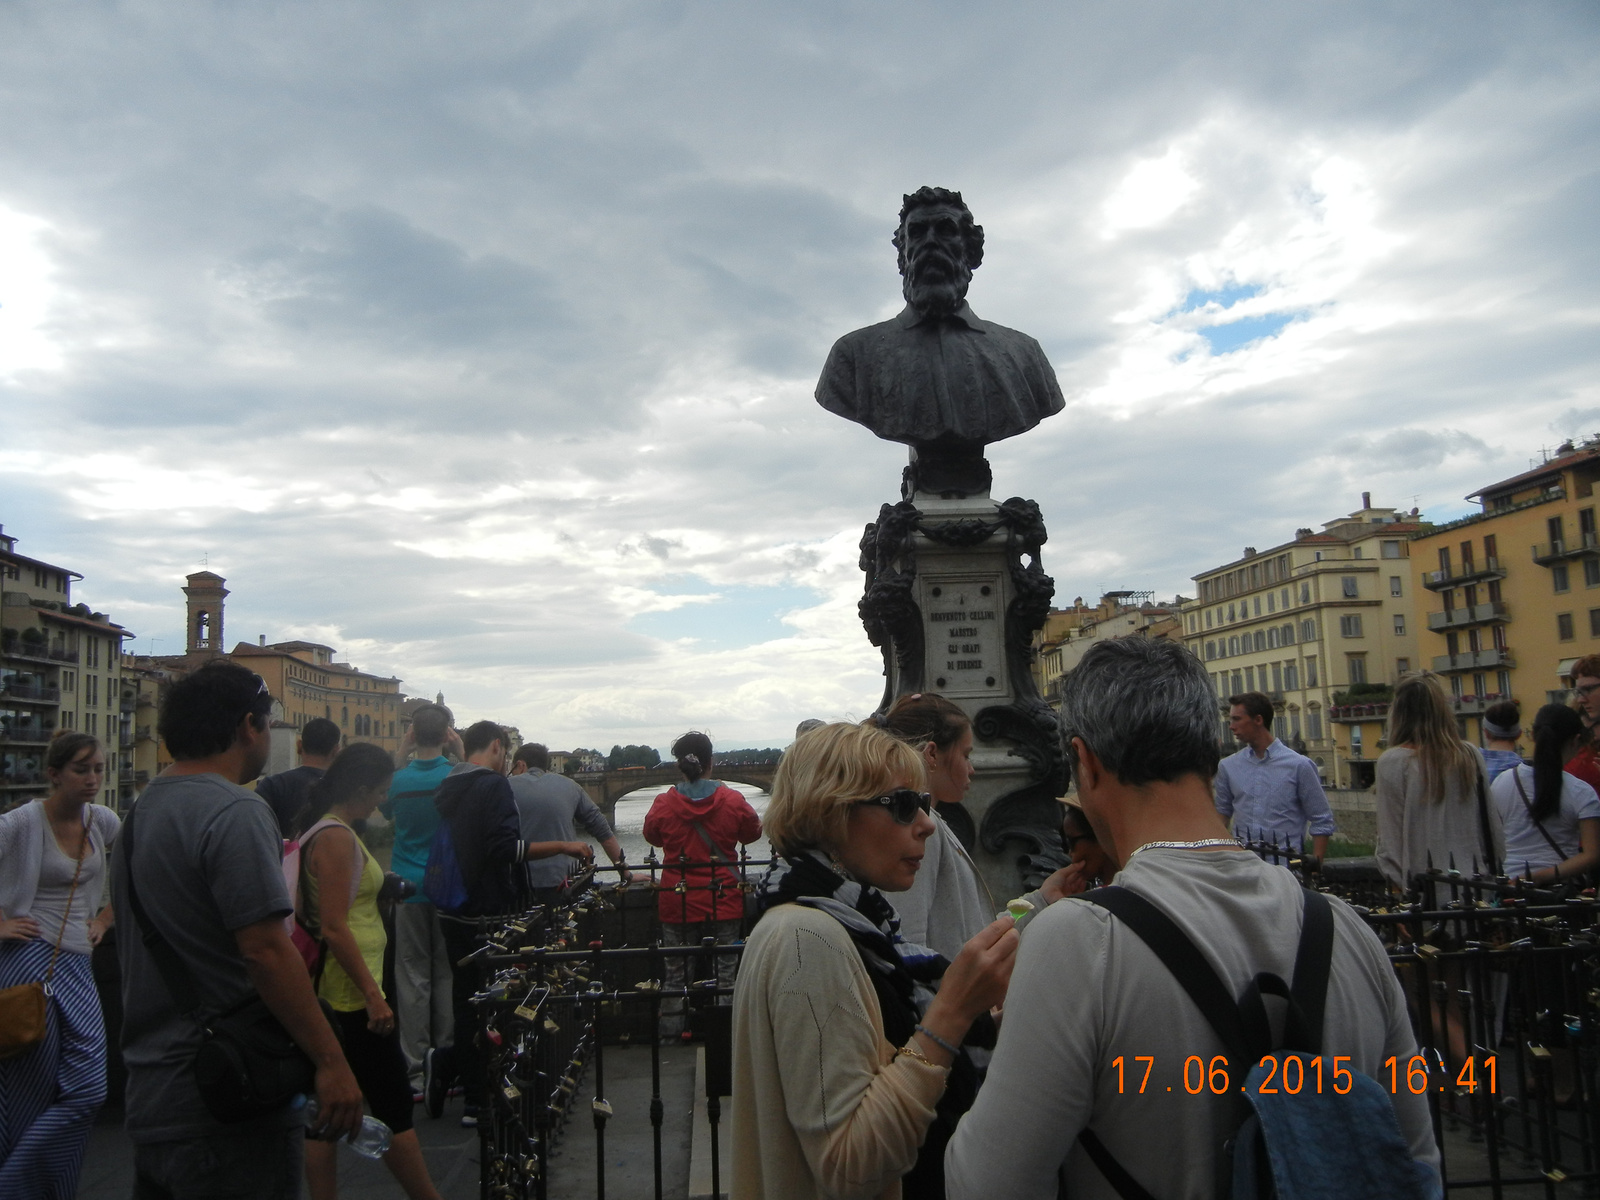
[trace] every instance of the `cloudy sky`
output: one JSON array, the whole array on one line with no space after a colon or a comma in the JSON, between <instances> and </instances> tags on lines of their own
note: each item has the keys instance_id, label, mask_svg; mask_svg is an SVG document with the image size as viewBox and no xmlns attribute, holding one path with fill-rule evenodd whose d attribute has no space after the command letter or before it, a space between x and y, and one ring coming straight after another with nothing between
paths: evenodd
<instances>
[{"instance_id":1,"label":"cloudy sky","mask_svg":"<svg viewBox=\"0 0 1600 1200\"><path fill-rule=\"evenodd\" d=\"M1028 435L991 447L998 495L1038 499L1052 531L1045 558L1063 602L1112 588L1188 591L1192 574L1355 508L1361 491L1442 520L1467 511L1462 497L1571 435L1600 431L1600 10L1592 4L827 4L17 3L0 8L0 519L23 551L82 571L79 595L138 633L138 651L173 652L182 640L181 577L205 563L229 579L228 640L313 638L470 716L496 716L554 744L655 743L703 726L725 745L782 744L799 718L870 712L880 667L855 618L859 530L896 491L905 451L819 409L810 396L831 340L901 307L890 236L902 193L927 182L962 189L989 237L969 298L978 314L1037 336L1057 369L1069 407Z\"/></svg>"}]
</instances>

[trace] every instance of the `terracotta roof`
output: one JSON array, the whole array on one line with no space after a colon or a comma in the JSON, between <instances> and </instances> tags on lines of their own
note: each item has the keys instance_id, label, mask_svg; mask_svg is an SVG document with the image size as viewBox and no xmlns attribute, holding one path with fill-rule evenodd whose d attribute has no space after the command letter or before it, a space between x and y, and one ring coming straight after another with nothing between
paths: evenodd
<instances>
[{"instance_id":1,"label":"terracotta roof","mask_svg":"<svg viewBox=\"0 0 1600 1200\"><path fill-rule=\"evenodd\" d=\"M1469 500L1478 499L1490 493L1517 489L1524 485L1555 474L1579 463L1600 458L1600 445L1584 447L1550 460L1536 468L1487 486L1464 497Z\"/></svg>"},{"instance_id":2,"label":"terracotta roof","mask_svg":"<svg viewBox=\"0 0 1600 1200\"><path fill-rule=\"evenodd\" d=\"M93 630L108 633L115 633L126 638L136 636L119 625L108 621L95 621L89 618L48 608L35 607L35 611L38 615Z\"/></svg>"}]
</instances>

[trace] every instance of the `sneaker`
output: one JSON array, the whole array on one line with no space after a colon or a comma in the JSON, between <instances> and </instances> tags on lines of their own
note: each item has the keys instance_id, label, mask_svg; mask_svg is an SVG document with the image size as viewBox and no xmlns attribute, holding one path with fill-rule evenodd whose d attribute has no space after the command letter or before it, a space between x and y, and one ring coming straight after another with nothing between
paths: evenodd
<instances>
[{"instance_id":1,"label":"sneaker","mask_svg":"<svg viewBox=\"0 0 1600 1200\"><path fill-rule=\"evenodd\" d=\"M462 1115L460 1119L460 1126L468 1128L472 1128L477 1126L479 1122L479 1106L469 1104L464 1106Z\"/></svg>"},{"instance_id":2,"label":"sneaker","mask_svg":"<svg viewBox=\"0 0 1600 1200\"><path fill-rule=\"evenodd\" d=\"M430 1118L437 1119L443 1114L446 1096L446 1082L443 1070L444 1064L438 1062L438 1048L429 1048L425 1054L424 1065L424 1107Z\"/></svg>"}]
</instances>

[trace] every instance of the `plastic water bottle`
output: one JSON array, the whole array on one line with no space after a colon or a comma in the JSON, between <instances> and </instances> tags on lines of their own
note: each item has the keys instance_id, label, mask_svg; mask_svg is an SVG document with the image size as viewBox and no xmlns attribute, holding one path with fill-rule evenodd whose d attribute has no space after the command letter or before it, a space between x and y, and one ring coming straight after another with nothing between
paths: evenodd
<instances>
[{"instance_id":1,"label":"plastic water bottle","mask_svg":"<svg viewBox=\"0 0 1600 1200\"><path fill-rule=\"evenodd\" d=\"M388 1126L370 1115L364 1115L361 1126L356 1133L342 1140L343 1144L364 1157L375 1160L383 1157L390 1148L393 1133ZM305 1101L306 1124L308 1128L315 1125L319 1109L318 1101L315 1096L308 1096Z\"/></svg>"}]
</instances>

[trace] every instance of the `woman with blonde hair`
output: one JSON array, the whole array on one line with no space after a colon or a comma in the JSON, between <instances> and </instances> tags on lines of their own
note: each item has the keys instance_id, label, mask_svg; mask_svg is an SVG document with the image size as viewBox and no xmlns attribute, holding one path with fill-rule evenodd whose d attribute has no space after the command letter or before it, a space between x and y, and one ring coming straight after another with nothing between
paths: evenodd
<instances>
[{"instance_id":1,"label":"woman with blonde hair","mask_svg":"<svg viewBox=\"0 0 1600 1200\"><path fill-rule=\"evenodd\" d=\"M1396 889L1408 890L1417 876L1432 867L1498 873L1505 851L1500 815L1487 800L1487 770L1480 750L1460 739L1454 713L1436 674L1421 673L1405 678L1396 688L1389 710L1388 747L1376 764L1377 824L1376 856L1384 876Z\"/></svg>"},{"instance_id":2,"label":"woman with blonde hair","mask_svg":"<svg viewBox=\"0 0 1600 1200\"><path fill-rule=\"evenodd\" d=\"M943 1197L942 1141L927 1141L953 1064L974 1022L1003 1000L1018 942L1009 916L996 920L968 942L952 963L900 938L897 916L883 893L910 889L934 830L922 761L914 749L872 725L832 724L805 733L786 753L776 773L764 826L780 858L762 882L762 917L748 939L734 994L733 1195L751 1199ZM943 976L936 996L928 986Z\"/></svg>"}]
</instances>

